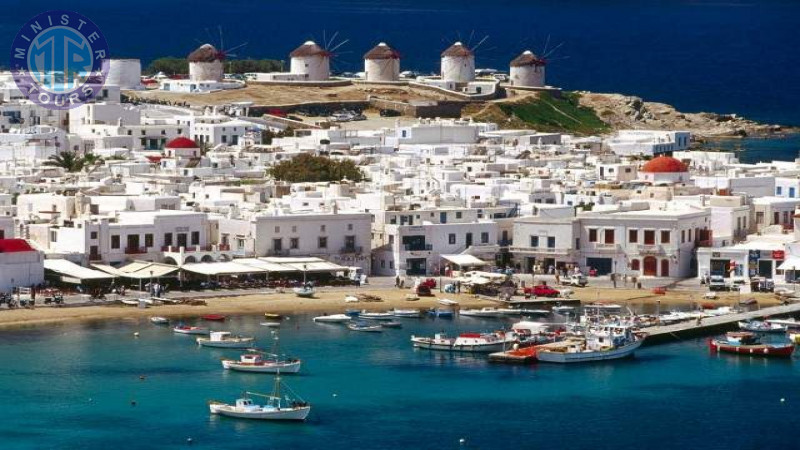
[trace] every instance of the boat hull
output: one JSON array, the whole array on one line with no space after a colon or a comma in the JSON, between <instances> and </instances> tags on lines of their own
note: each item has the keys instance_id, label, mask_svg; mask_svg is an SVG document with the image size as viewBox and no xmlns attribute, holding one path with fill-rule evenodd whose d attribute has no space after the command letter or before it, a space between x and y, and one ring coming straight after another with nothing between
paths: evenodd
<instances>
[{"instance_id":1,"label":"boat hull","mask_svg":"<svg viewBox=\"0 0 800 450\"><path fill-rule=\"evenodd\" d=\"M201 329L203 328L195 329L184 329L174 328L173 330L174 332L179 334L196 335L208 335L210 331L207 329Z\"/></svg>"},{"instance_id":2,"label":"boat hull","mask_svg":"<svg viewBox=\"0 0 800 450\"><path fill-rule=\"evenodd\" d=\"M735 345L712 338L709 342L709 347L712 352L719 352L736 354L750 356L777 357L790 357L794 350L794 344L776 345L757 344L753 345Z\"/></svg>"},{"instance_id":3,"label":"boat hull","mask_svg":"<svg viewBox=\"0 0 800 450\"><path fill-rule=\"evenodd\" d=\"M643 342L643 338L629 344L609 351L580 352L574 353L544 351L536 350L536 358L538 361L554 363L574 363L604 361L619 359L633 356L635 350L639 348Z\"/></svg>"},{"instance_id":4,"label":"boat hull","mask_svg":"<svg viewBox=\"0 0 800 450\"><path fill-rule=\"evenodd\" d=\"M229 405L211 404L209 407L211 413L231 417L245 419L268 420L289 420L304 421L310 412L310 406L291 408L287 408L263 410L251 410L247 411L239 410Z\"/></svg>"},{"instance_id":5,"label":"boat hull","mask_svg":"<svg viewBox=\"0 0 800 450\"><path fill-rule=\"evenodd\" d=\"M231 341L213 341L206 339L202 338L198 338L197 341L198 345L206 347L221 348L235 348L244 349L252 347L254 343L254 339L239 340Z\"/></svg>"},{"instance_id":6,"label":"boat hull","mask_svg":"<svg viewBox=\"0 0 800 450\"><path fill-rule=\"evenodd\" d=\"M235 371L257 373L272 373L291 374L298 373L301 367L301 362L299 361L287 363L269 364L247 364L232 360L223 360L222 362L223 368Z\"/></svg>"},{"instance_id":7,"label":"boat hull","mask_svg":"<svg viewBox=\"0 0 800 450\"><path fill-rule=\"evenodd\" d=\"M485 344L468 344L464 345L446 344L442 344L418 340L413 341L413 346L417 348L430 350L456 352L481 353L489 353L501 351L511 347L514 343L510 342L500 342Z\"/></svg>"}]
</instances>

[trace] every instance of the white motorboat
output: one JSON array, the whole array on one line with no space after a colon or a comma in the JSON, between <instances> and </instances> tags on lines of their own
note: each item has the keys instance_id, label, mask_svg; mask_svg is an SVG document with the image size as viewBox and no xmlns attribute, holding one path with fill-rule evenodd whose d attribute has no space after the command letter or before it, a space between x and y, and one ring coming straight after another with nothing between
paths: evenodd
<instances>
[{"instance_id":1,"label":"white motorboat","mask_svg":"<svg viewBox=\"0 0 800 450\"><path fill-rule=\"evenodd\" d=\"M209 402L210 413L237 418L267 420L305 420L310 412L311 405L299 398L292 399L281 393L282 384L280 376L275 376L275 386L272 393L268 395L251 392L246 392L243 398L237 399L234 405L216 401ZM260 397L266 400L263 405L254 404L250 396Z\"/></svg>"},{"instance_id":2,"label":"white motorboat","mask_svg":"<svg viewBox=\"0 0 800 450\"><path fill-rule=\"evenodd\" d=\"M301 360L297 359L280 359L277 354L252 351L241 355L239 360L229 359L221 359L223 368L236 371L262 373L298 373L301 367Z\"/></svg>"},{"instance_id":3,"label":"white motorboat","mask_svg":"<svg viewBox=\"0 0 800 450\"><path fill-rule=\"evenodd\" d=\"M173 328L174 333L196 335L208 335L210 331L209 328L203 327L192 326L184 325L179 325Z\"/></svg>"},{"instance_id":4,"label":"white motorboat","mask_svg":"<svg viewBox=\"0 0 800 450\"><path fill-rule=\"evenodd\" d=\"M364 310L357 316L361 319L380 320L391 320L395 317L392 313L388 312L384 313L376 312L368 312Z\"/></svg>"},{"instance_id":5,"label":"white motorboat","mask_svg":"<svg viewBox=\"0 0 800 450\"><path fill-rule=\"evenodd\" d=\"M209 337L200 337L195 340L200 346L220 348L247 348L252 347L255 341L254 337L235 336L226 331L214 331L216 332L211 332Z\"/></svg>"},{"instance_id":6,"label":"white motorboat","mask_svg":"<svg viewBox=\"0 0 800 450\"><path fill-rule=\"evenodd\" d=\"M460 310L459 314L463 316L489 318L499 317L501 314L497 308L491 307L485 307L478 309L470 309Z\"/></svg>"},{"instance_id":7,"label":"white motorboat","mask_svg":"<svg viewBox=\"0 0 800 450\"><path fill-rule=\"evenodd\" d=\"M150 317L150 319L151 323L159 325L165 325L169 324L169 320L166 318L158 316L152 316L154 317Z\"/></svg>"},{"instance_id":8,"label":"white motorboat","mask_svg":"<svg viewBox=\"0 0 800 450\"><path fill-rule=\"evenodd\" d=\"M345 314L335 314L331 315L326 315L314 317L312 320L315 322L324 323L344 323L349 322L352 318Z\"/></svg>"},{"instance_id":9,"label":"white motorboat","mask_svg":"<svg viewBox=\"0 0 800 450\"><path fill-rule=\"evenodd\" d=\"M459 304L459 302L454 300L448 299L439 299L438 302L440 305L449 306L454 306Z\"/></svg>"},{"instance_id":10,"label":"white motorboat","mask_svg":"<svg viewBox=\"0 0 800 450\"><path fill-rule=\"evenodd\" d=\"M408 318L420 318L422 313L417 309L395 309L389 312L395 317Z\"/></svg>"},{"instance_id":11,"label":"white motorboat","mask_svg":"<svg viewBox=\"0 0 800 450\"><path fill-rule=\"evenodd\" d=\"M488 353L505 350L519 341L518 336L512 332L496 332L492 333L463 333L456 337L449 337L443 333L438 333L432 337L423 337L411 336L411 341L414 347L424 349L460 352Z\"/></svg>"},{"instance_id":12,"label":"white motorboat","mask_svg":"<svg viewBox=\"0 0 800 450\"><path fill-rule=\"evenodd\" d=\"M641 346L646 336L634 334L630 327L611 325L606 325L588 330L585 337L570 337L563 341L540 345L535 348L536 358L540 361L558 363L570 363L600 361L624 358L632 355Z\"/></svg>"}]
</instances>

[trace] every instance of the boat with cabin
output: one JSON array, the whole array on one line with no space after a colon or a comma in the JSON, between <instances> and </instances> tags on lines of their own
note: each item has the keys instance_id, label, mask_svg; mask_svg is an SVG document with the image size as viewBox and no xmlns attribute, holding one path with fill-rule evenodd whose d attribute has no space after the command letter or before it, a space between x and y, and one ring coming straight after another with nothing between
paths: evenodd
<instances>
[{"instance_id":1,"label":"boat with cabin","mask_svg":"<svg viewBox=\"0 0 800 450\"><path fill-rule=\"evenodd\" d=\"M769 344L761 343L753 332L746 331L744 332L730 332L722 339L709 339L708 344L712 353L721 352L752 356L775 357L791 357L795 347L793 343Z\"/></svg>"},{"instance_id":2,"label":"boat with cabin","mask_svg":"<svg viewBox=\"0 0 800 450\"><path fill-rule=\"evenodd\" d=\"M497 308L493 307L485 307L478 309L468 309L460 310L459 313L462 316L472 317L487 318L495 318L501 316L502 314Z\"/></svg>"},{"instance_id":3,"label":"boat with cabin","mask_svg":"<svg viewBox=\"0 0 800 450\"><path fill-rule=\"evenodd\" d=\"M281 359L278 354L264 352L253 349L249 349L247 353L240 355L239 360L222 358L221 362L224 369L244 372L265 373L298 373L301 367L301 360L294 358Z\"/></svg>"},{"instance_id":4,"label":"boat with cabin","mask_svg":"<svg viewBox=\"0 0 800 450\"><path fill-rule=\"evenodd\" d=\"M432 308L428 310L428 315L435 317L444 318L454 318L454 310L447 308Z\"/></svg>"},{"instance_id":5,"label":"boat with cabin","mask_svg":"<svg viewBox=\"0 0 800 450\"><path fill-rule=\"evenodd\" d=\"M557 363L573 363L601 361L619 359L632 356L645 340L646 334L634 333L631 327L618 325L600 325L588 329L583 336L573 336L557 342L536 346L536 359L539 361Z\"/></svg>"},{"instance_id":6,"label":"boat with cabin","mask_svg":"<svg viewBox=\"0 0 800 450\"><path fill-rule=\"evenodd\" d=\"M292 420L301 421L305 420L310 412L311 405L301 399L283 384L280 376L276 376L272 394L263 394L252 392L246 392L242 398L236 400L233 405L217 401L209 401L209 407L211 414L215 414L237 418L267 420ZM253 402L251 396L265 399L265 403L260 405ZM293 396L281 393L282 389L288 390Z\"/></svg>"},{"instance_id":7,"label":"boat with cabin","mask_svg":"<svg viewBox=\"0 0 800 450\"><path fill-rule=\"evenodd\" d=\"M518 336L513 332L505 332L500 331L491 333L462 333L455 337L450 337L444 333L438 333L431 337L420 337L412 335L411 338L412 345L417 348L433 350L461 352L489 353L504 350L519 342Z\"/></svg>"},{"instance_id":8,"label":"boat with cabin","mask_svg":"<svg viewBox=\"0 0 800 450\"><path fill-rule=\"evenodd\" d=\"M255 337L234 336L231 332L225 331L215 331L210 333L209 337L200 337L196 339L197 344L204 347L227 348L247 348L252 347L255 341Z\"/></svg>"}]
</instances>

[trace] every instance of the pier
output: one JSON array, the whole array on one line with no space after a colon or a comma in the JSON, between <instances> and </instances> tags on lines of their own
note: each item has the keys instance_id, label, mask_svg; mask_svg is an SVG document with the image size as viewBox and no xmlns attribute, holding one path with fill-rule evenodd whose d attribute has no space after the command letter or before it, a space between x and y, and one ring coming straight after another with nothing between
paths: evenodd
<instances>
[{"instance_id":1,"label":"pier","mask_svg":"<svg viewBox=\"0 0 800 450\"><path fill-rule=\"evenodd\" d=\"M649 334L643 345L655 345L685 339L711 335L722 332L738 329L737 322L756 319L763 319L767 317L800 314L800 303L792 303L790 304L763 308L756 310L705 318L698 324L694 321L688 321L670 325L650 327L641 330Z\"/></svg>"}]
</instances>

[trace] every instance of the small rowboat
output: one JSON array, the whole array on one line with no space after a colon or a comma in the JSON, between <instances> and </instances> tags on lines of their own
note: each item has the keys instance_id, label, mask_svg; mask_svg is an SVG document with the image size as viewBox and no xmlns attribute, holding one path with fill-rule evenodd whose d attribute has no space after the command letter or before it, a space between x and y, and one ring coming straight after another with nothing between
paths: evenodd
<instances>
[{"instance_id":1,"label":"small rowboat","mask_svg":"<svg viewBox=\"0 0 800 450\"><path fill-rule=\"evenodd\" d=\"M745 332L732 332L727 334L725 339L709 339L709 347L712 352L724 352L752 356L775 357L790 357L795 349L793 343L779 344L763 344L757 339L753 333Z\"/></svg>"},{"instance_id":2,"label":"small rowboat","mask_svg":"<svg viewBox=\"0 0 800 450\"><path fill-rule=\"evenodd\" d=\"M209 314L201 316L201 319L207 321L224 321L226 320L226 316L218 314Z\"/></svg>"},{"instance_id":3,"label":"small rowboat","mask_svg":"<svg viewBox=\"0 0 800 450\"><path fill-rule=\"evenodd\" d=\"M293 291L298 297L305 298L309 298L313 297L315 293L315 289L312 287L300 287L298 288L294 288Z\"/></svg>"},{"instance_id":4,"label":"small rowboat","mask_svg":"<svg viewBox=\"0 0 800 450\"><path fill-rule=\"evenodd\" d=\"M281 326L280 322L266 321L268 322L261 322L260 325L263 326L268 327L277 328Z\"/></svg>"},{"instance_id":5,"label":"small rowboat","mask_svg":"<svg viewBox=\"0 0 800 450\"><path fill-rule=\"evenodd\" d=\"M379 326L380 325L383 328L402 328L402 324L401 322L392 320L393 321L388 321L380 322Z\"/></svg>"},{"instance_id":6,"label":"small rowboat","mask_svg":"<svg viewBox=\"0 0 800 450\"><path fill-rule=\"evenodd\" d=\"M208 328L202 327L190 326L184 325L180 325L173 328L174 332L179 334L200 335L208 335L210 331Z\"/></svg>"},{"instance_id":7,"label":"small rowboat","mask_svg":"<svg viewBox=\"0 0 800 450\"><path fill-rule=\"evenodd\" d=\"M458 301L453 300L449 299L439 299L438 302L440 305L449 306L454 306L459 304Z\"/></svg>"},{"instance_id":8,"label":"small rowboat","mask_svg":"<svg viewBox=\"0 0 800 450\"><path fill-rule=\"evenodd\" d=\"M341 323L348 322L352 319L351 316L344 314L335 314L331 315L326 315L314 317L312 320L319 323Z\"/></svg>"},{"instance_id":9,"label":"small rowboat","mask_svg":"<svg viewBox=\"0 0 800 450\"><path fill-rule=\"evenodd\" d=\"M150 319L151 323L159 325L164 325L169 324L169 320L166 318L158 316L152 316L154 317L150 317Z\"/></svg>"},{"instance_id":10,"label":"small rowboat","mask_svg":"<svg viewBox=\"0 0 800 450\"><path fill-rule=\"evenodd\" d=\"M282 319L282 316L280 314L274 313L264 313L264 317L267 319L272 320L278 320Z\"/></svg>"},{"instance_id":11,"label":"small rowboat","mask_svg":"<svg viewBox=\"0 0 800 450\"><path fill-rule=\"evenodd\" d=\"M749 321L742 321L738 322L738 325L741 330L753 332L768 333L783 333L787 331L788 327L784 325L772 323L768 321L760 321L753 320Z\"/></svg>"},{"instance_id":12,"label":"small rowboat","mask_svg":"<svg viewBox=\"0 0 800 450\"><path fill-rule=\"evenodd\" d=\"M392 313L387 313L371 312L363 311L359 314L359 318L363 319L378 320L393 320L394 316Z\"/></svg>"}]
</instances>

